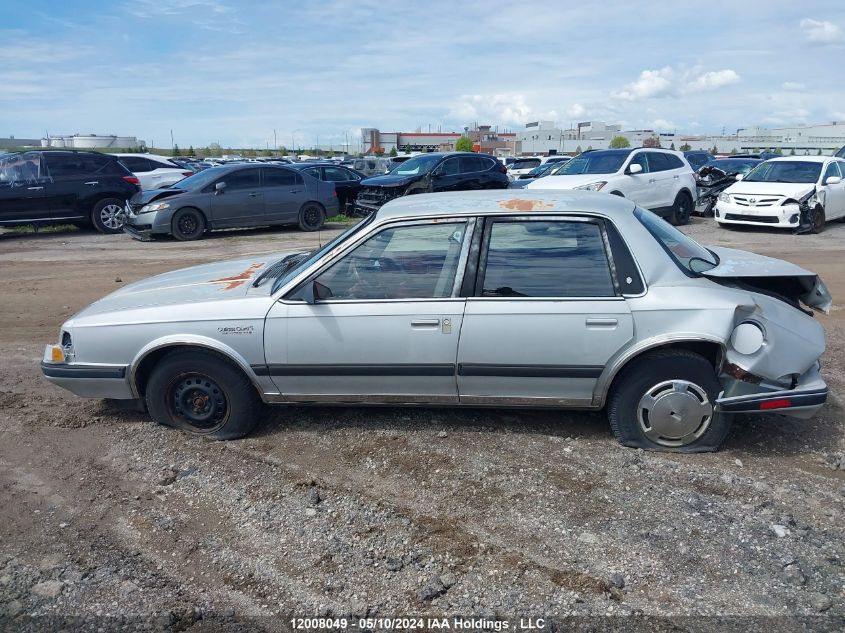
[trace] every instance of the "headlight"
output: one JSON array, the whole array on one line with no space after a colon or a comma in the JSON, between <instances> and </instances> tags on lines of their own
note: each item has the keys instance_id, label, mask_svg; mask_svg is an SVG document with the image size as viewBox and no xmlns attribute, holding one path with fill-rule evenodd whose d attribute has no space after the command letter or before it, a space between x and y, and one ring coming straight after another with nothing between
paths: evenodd
<instances>
[{"instance_id":1,"label":"headlight","mask_svg":"<svg viewBox=\"0 0 845 633\"><path fill-rule=\"evenodd\" d=\"M144 213L167 209L171 207L168 202L159 202L145 205L140 209L139 213Z\"/></svg>"},{"instance_id":2,"label":"headlight","mask_svg":"<svg viewBox=\"0 0 845 633\"><path fill-rule=\"evenodd\" d=\"M730 195L726 193L722 192L723 193L720 193L718 197L718 201L724 202L726 203L730 203Z\"/></svg>"},{"instance_id":3,"label":"headlight","mask_svg":"<svg viewBox=\"0 0 845 633\"><path fill-rule=\"evenodd\" d=\"M791 205L795 204L799 204L797 200L793 198L786 198L781 202L781 206Z\"/></svg>"},{"instance_id":4,"label":"headlight","mask_svg":"<svg viewBox=\"0 0 845 633\"><path fill-rule=\"evenodd\" d=\"M600 191L607 183L606 181L599 181L592 183L576 187L573 189L580 190Z\"/></svg>"},{"instance_id":5,"label":"headlight","mask_svg":"<svg viewBox=\"0 0 845 633\"><path fill-rule=\"evenodd\" d=\"M756 323L748 321L740 324L735 328L731 336L730 342L732 347L739 353L743 355L750 355L756 353L763 345L765 341L764 333L761 327Z\"/></svg>"}]
</instances>

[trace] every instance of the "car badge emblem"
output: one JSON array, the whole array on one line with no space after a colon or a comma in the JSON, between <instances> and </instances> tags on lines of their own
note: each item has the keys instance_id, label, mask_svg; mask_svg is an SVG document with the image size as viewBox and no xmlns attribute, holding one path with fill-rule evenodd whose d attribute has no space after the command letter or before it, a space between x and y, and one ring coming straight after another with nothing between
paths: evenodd
<instances>
[{"instance_id":1,"label":"car badge emblem","mask_svg":"<svg viewBox=\"0 0 845 633\"><path fill-rule=\"evenodd\" d=\"M753 197L751 197L750 199L749 197L749 202L751 205L755 205L757 201L757 199Z\"/></svg>"}]
</instances>

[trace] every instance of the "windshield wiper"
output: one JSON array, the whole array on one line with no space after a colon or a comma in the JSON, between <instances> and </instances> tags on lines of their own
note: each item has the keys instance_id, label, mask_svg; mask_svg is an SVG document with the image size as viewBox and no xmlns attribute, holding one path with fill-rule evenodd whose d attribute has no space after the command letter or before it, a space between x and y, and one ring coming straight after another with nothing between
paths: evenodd
<instances>
[{"instance_id":1,"label":"windshield wiper","mask_svg":"<svg viewBox=\"0 0 845 633\"><path fill-rule=\"evenodd\" d=\"M279 277L308 256L310 252L301 252L288 255L266 269L254 280L252 286L257 287L266 279L272 276Z\"/></svg>"}]
</instances>

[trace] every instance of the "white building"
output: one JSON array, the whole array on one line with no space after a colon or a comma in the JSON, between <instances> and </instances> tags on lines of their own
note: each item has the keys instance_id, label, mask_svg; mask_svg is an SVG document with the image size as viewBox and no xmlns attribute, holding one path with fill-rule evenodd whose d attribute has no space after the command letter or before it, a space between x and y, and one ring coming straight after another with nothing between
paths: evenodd
<instances>
[{"instance_id":1,"label":"white building","mask_svg":"<svg viewBox=\"0 0 845 633\"><path fill-rule=\"evenodd\" d=\"M134 136L100 135L95 134L85 135L76 134L72 135L50 135L41 139L41 147L77 149L100 148L130 148L145 147L145 141L140 141Z\"/></svg>"}]
</instances>

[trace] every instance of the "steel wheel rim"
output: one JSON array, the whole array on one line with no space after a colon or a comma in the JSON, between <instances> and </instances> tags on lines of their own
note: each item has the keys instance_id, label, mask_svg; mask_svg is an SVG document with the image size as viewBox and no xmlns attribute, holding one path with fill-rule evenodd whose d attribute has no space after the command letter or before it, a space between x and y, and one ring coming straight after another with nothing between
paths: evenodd
<instances>
[{"instance_id":1,"label":"steel wheel rim","mask_svg":"<svg viewBox=\"0 0 845 633\"><path fill-rule=\"evenodd\" d=\"M177 225L181 234L186 235L193 235L197 231L198 223L192 215L186 214L179 218Z\"/></svg>"},{"instance_id":2,"label":"steel wheel rim","mask_svg":"<svg viewBox=\"0 0 845 633\"><path fill-rule=\"evenodd\" d=\"M206 433L214 431L223 425L228 415L228 403L224 390L211 378L203 374L194 373L181 376L174 380L168 392L168 407L174 418L200 432Z\"/></svg>"},{"instance_id":3,"label":"steel wheel rim","mask_svg":"<svg viewBox=\"0 0 845 633\"><path fill-rule=\"evenodd\" d=\"M122 227L124 222L124 208L115 204L107 204L100 212L100 219L103 225L110 229L118 229Z\"/></svg>"},{"instance_id":4,"label":"steel wheel rim","mask_svg":"<svg viewBox=\"0 0 845 633\"><path fill-rule=\"evenodd\" d=\"M669 447L683 446L694 442L706 432L712 422L714 410L707 392L697 384L684 380L675 379L661 382L648 389L637 404L637 417L640 428L647 438L656 444Z\"/></svg>"},{"instance_id":5,"label":"steel wheel rim","mask_svg":"<svg viewBox=\"0 0 845 633\"><path fill-rule=\"evenodd\" d=\"M312 227L317 225L319 221L320 213L317 208L312 206L305 209L303 213L306 226Z\"/></svg>"}]
</instances>

